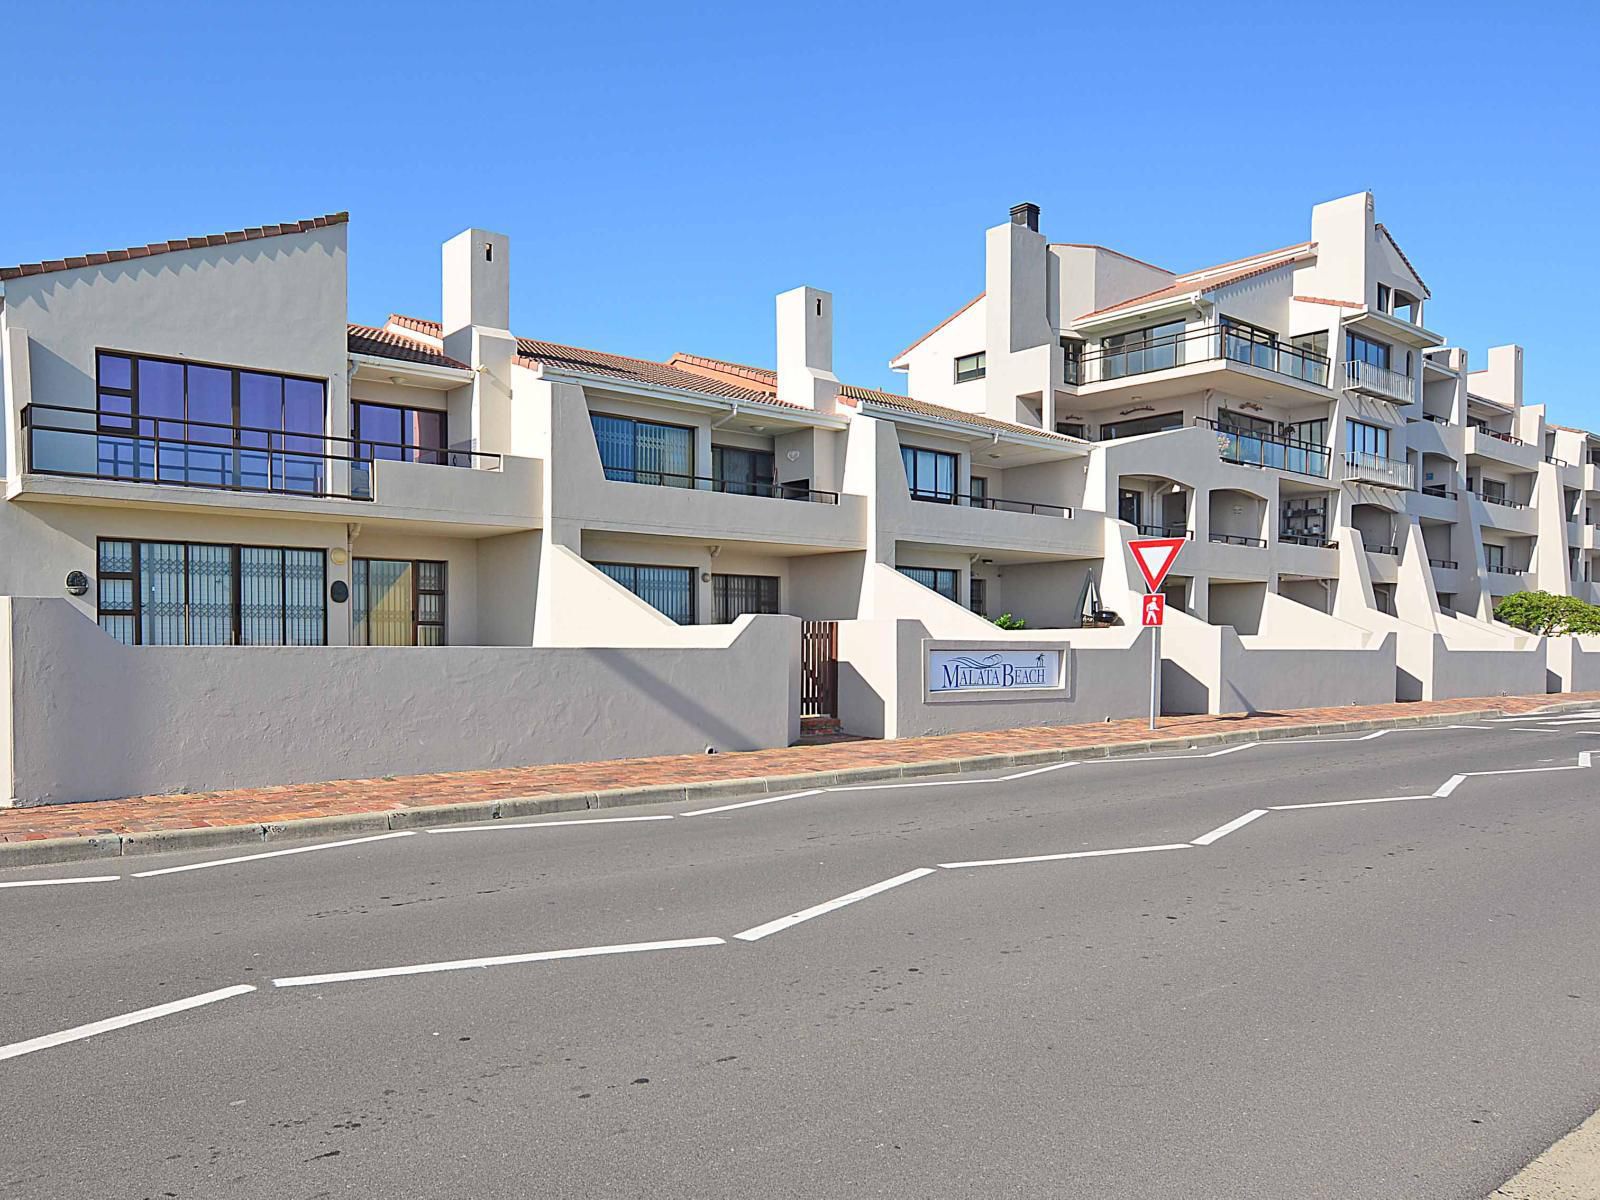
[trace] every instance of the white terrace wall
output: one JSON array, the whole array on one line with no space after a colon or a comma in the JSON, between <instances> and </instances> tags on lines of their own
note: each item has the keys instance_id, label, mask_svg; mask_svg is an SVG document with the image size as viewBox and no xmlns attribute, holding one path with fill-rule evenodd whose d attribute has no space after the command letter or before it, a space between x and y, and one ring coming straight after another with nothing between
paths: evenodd
<instances>
[{"instance_id":1,"label":"white terrace wall","mask_svg":"<svg viewBox=\"0 0 1600 1200\"><path fill-rule=\"evenodd\" d=\"M848 732L866 736L892 738L1046 725L1078 724L1140 715L1148 706L1148 631L1130 628L1012 633L996 630L991 637L935 638L921 620L875 619L839 623L839 697L841 725ZM1061 649L1064 653L1064 687L1047 692L929 697L925 668L928 648L976 652L1006 649Z\"/></svg>"},{"instance_id":2,"label":"white terrace wall","mask_svg":"<svg viewBox=\"0 0 1600 1200\"><path fill-rule=\"evenodd\" d=\"M799 621L785 616L750 616L733 625L727 648L363 647L125 647L113 641L65 600L10 597L0 609L0 635L12 662L7 731L14 746L9 797L23 804L647 755L786 746L798 727Z\"/></svg>"},{"instance_id":3,"label":"white terrace wall","mask_svg":"<svg viewBox=\"0 0 1600 1200\"><path fill-rule=\"evenodd\" d=\"M1577 692L1600 691L1600 636L1562 636L1547 639L1550 691Z\"/></svg>"}]
</instances>

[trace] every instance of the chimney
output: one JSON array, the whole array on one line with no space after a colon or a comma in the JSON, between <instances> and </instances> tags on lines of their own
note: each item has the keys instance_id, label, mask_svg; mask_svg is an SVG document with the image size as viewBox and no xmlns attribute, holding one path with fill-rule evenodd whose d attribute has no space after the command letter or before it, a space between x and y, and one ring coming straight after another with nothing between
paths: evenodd
<instances>
[{"instance_id":1,"label":"chimney","mask_svg":"<svg viewBox=\"0 0 1600 1200\"><path fill-rule=\"evenodd\" d=\"M1025 202L1012 207L1010 211L1011 224L1023 226L1036 234L1039 230L1040 207L1036 204Z\"/></svg>"},{"instance_id":2,"label":"chimney","mask_svg":"<svg viewBox=\"0 0 1600 1200\"><path fill-rule=\"evenodd\" d=\"M471 326L502 330L509 329L509 239L503 235L472 227L444 243L442 256L443 274L442 311L443 333L445 337Z\"/></svg>"},{"instance_id":3,"label":"chimney","mask_svg":"<svg viewBox=\"0 0 1600 1200\"><path fill-rule=\"evenodd\" d=\"M780 400L823 412L834 411L839 384L833 373L833 321L831 293L808 287L798 287L776 297L777 349L777 396Z\"/></svg>"}]
</instances>

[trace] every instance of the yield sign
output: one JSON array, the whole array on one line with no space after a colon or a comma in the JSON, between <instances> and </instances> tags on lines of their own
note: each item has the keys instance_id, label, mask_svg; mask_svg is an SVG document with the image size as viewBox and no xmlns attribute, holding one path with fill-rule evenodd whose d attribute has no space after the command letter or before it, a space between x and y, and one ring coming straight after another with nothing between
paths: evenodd
<instances>
[{"instance_id":1,"label":"yield sign","mask_svg":"<svg viewBox=\"0 0 1600 1200\"><path fill-rule=\"evenodd\" d=\"M1179 551L1185 544L1184 538L1157 538L1155 539L1131 540L1127 544L1134 557L1136 563L1148 586L1150 592L1158 592L1164 579L1173 565Z\"/></svg>"}]
</instances>

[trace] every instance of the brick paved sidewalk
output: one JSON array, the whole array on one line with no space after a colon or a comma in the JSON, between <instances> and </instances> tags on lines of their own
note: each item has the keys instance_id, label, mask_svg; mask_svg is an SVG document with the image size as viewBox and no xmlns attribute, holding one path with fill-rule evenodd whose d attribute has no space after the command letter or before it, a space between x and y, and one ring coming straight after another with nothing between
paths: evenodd
<instances>
[{"instance_id":1,"label":"brick paved sidewalk","mask_svg":"<svg viewBox=\"0 0 1600 1200\"><path fill-rule=\"evenodd\" d=\"M401 809L656 786L771 778L861 768L936 763L974 756L1056 750L1340 722L1389 720L1498 709L1510 714L1528 712L1556 702L1600 701L1600 692L1296 710L1272 714L1162 718L1154 735L1143 718L1086 725L1039 727L888 741L857 741L711 756L668 756L591 763L499 768L435 774L268 787L0 810L0 843L281 823L314 818L386 813Z\"/></svg>"}]
</instances>

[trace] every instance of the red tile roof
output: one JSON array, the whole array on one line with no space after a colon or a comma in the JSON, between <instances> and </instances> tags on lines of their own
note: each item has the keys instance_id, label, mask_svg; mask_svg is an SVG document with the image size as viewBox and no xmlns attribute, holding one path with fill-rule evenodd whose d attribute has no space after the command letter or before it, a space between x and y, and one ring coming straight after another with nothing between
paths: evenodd
<instances>
[{"instance_id":1,"label":"red tile roof","mask_svg":"<svg viewBox=\"0 0 1600 1200\"><path fill-rule=\"evenodd\" d=\"M1207 292L1291 265L1300 254L1312 247L1313 243L1306 243L1271 252L1274 257L1269 262L1257 262L1262 256L1237 261L1256 264L1238 270L1228 271L1223 269L1233 264L1227 264L1206 268L1177 277L1172 284L1081 315L1075 319L1080 321L1125 309L1193 293Z\"/></svg>"},{"instance_id":2,"label":"red tile roof","mask_svg":"<svg viewBox=\"0 0 1600 1200\"><path fill-rule=\"evenodd\" d=\"M1293 301L1349 308L1361 308L1365 306L1358 302L1299 295L1292 296Z\"/></svg>"},{"instance_id":3,"label":"red tile roof","mask_svg":"<svg viewBox=\"0 0 1600 1200\"><path fill-rule=\"evenodd\" d=\"M722 379L726 382L751 385L761 390L776 391L777 377L775 370L707 357L677 352L668 360L666 365L695 374Z\"/></svg>"},{"instance_id":4,"label":"red tile roof","mask_svg":"<svg viewBox=\"0 0 1600 1200\"><path fill-rule=\"evenodd\" d=\"M517 338L519 361L529 366L543 366L611 377L628 382L699 392L724 398L805 411L801 406L777 400L770 391L740 386L658 362L627 357L522 338Z\"/></svg>"},{"instance_id":5,"label":"red tile roof","mask_svg":"<svg viewBox=\"0 0 1600 1200\"><path fill-rule=\"evenodd\" d=\"M998 420L987 416L918 401L906 396L847 385L840 388L839 397L842 402L852 407L863 401L913 415L930 417L945 421L967 425L983 430L1047 438L1070 444L1080 443L1078 439L1039 428Z\"/></svg>"},{"instance_id":6,"label":"red tile roof","mask_svg":"<svg viewBox=\"0 0 1600 1200\"><path fill-rule=\"evenodd\" d=\"M1424 292L1424 298L1431 298L1431 292L1409 259L1392 234L1383 223L1375 223L1375 229L1385 236Z\"/></svg>"},{"instance_id":7,"label":"red tile roof","mask_svg":"<svg viewBox=\"0 0 1600 1200\"><path fill-rule=\"evenodd\" d=\"M442 339L442 324L437 321L391 313L388 318L387 324L400 327L436 340Z\"/></svg>"},{"instance_id":8,"label":"red tile roof","mask_svg":"<svg viewBox=\"0 0 1600 1200\"><path fill-rule=\"evenodd\" d=\"M273 237L307 232L311 230L347 223L348 212L340 212L280 225L271 225L120 249L63 259L0 268L0 281L137 259L177 251L227 245Z\"/></svg>"},{"instance_id":9,"label":"red tile roof","mask_svg":"<svg viewBox=\"0 0 1600 1200\"><path fill-rule=\"evenodd\" d=\"M468 369L467 365L403 335L381 328L350 324L347 328L347 343L349 352L429 365Z\"/></svg>"},{"instance_id":10,"label":"red tile roof","mask_svg":"<svg viewBox=\"0 0 1600 1200\"><path fill-rule=\"evenodd\" d=\"M891 359L891 363L899 360L929 338L963 314L985 297L986 291L980 293L972 299L922 335Z\"/></svg>"}]
</instances>

